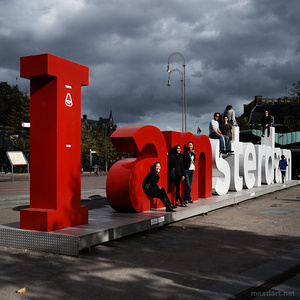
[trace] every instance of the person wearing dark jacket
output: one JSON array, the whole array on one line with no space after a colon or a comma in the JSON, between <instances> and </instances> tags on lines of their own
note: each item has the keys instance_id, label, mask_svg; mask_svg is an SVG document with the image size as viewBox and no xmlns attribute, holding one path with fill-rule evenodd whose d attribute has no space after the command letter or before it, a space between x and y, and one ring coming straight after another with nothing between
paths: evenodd
<instances>
[{"instance_id":1,"label":"person wearing dark jacket","mask_svg":"<svg viewBox=\"0 0 300 300\"><path fill-rule=\"evenodd\" d=\"M179 145L174 145L172 153L169 158L169 170L171 175L171 179L175 186L176 190L176 205L180 205L184 207L188 206L183 202L181 197L180 194L180 187L181 181L185 179L184 173L183 161L181 153L181 146Z\"/></svg>"},{"instance_id":2,"label":"person wearing dark jacket","mask_svg":"<svg viewBox=\"0 0 300 300\"><path fill-rule=\"evenodd\" d=\"M195 167L196 156L195 153L193 144L191 141L187 143L187 148L185 152L184 150L183 157L183 162L185 173L185 194L184 199L185 203L193 203L192 199L191 198L191 189Z\"/></svg>"},{"instance_id":3,"label":"person wearing dark jacket","mask_svg":"<svg viewBox=\"0 0 300 300\"><path fill-rule=\"evenodd\" d=\"M282 178L282 183L284 183L286 171L286 169L288 165L287 160L286 160L284 155L281 155L281 160L279 162L279 168L281 172Z\"/></svg>"},{"instance_id":4,"label":"person wearing dark jacket","mask_svg":"<svg viewBox=\"0 0 300 300\"><path fill-rule=\"evenodd\" d=\"M167 213L168 212L175 212L174 208L177 208L170 201L166 192L164 188L157 185L158 182L160 178L159 173L161 169L161 165L159 162L155 162L151 167L151 169L147 176L145 178L143 184L143 190L146 195L150 197L159 198L162 202L166 208Z\"/></svg>"},{"instance_id":5,"label":"person wearing dark jacket","mask_svg":"<svg viewBox=\"0 0 300 300\"><path fill-rule=\"evenodd\" d=\"M267 129L267 135L269 138L270 132L271 121L271 117L268 112L269 111L265 111L265 115L263 115L261 120L262 132L262 137L266 136L265 135L265 129Z\"/></svg>"}]
</instances>

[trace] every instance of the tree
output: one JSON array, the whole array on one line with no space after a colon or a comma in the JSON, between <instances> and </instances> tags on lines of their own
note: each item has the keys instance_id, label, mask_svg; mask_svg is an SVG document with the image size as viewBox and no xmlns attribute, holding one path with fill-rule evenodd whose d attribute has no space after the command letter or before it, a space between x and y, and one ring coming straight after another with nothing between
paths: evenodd
<instances>
[{"instance_id":1,"label":"tree","mask_svg":"<svg viewBox=\"0 0 300 300\"><path fill-rule=\"evenodd\" d=\"M287 132L300 131L300 121L299 117L300 113L300 104L298 103L288 103L283 107L282 112L282 114L286 116L287 120L287 124L285 126L285 131Z\"/></svg>"},{"instance_id":2,"label":"tree","mask_svg":"<svg viewBox=\"0 0 300 300\"><path fill-rule=\"evenodd\" d=\"M92 154L93 163L100 164L102 161L102 168L107 158L108 165L112 160L113 161L117 158L118 154L111 141L109 137L113 132L116 128L116 125L106 128L101 128L99 125L95 124L87 126L82 123L81 130L81 155L82 163L86 166L90 159L90 150L97 152Z\"/></svg>"},{"instance_id":3,"label":"tree","mask_svg":"<svg viewBox=\"0 0 300 300\"><path fill-rule=\"evenodd\" d=\"M3 130L12 130L17 131L22 130L22 122L29 122L30 116L30 99L28 95L19 90L18 86L11 86L5 82L1 82L0 85L0 128Z\"/></svg>"},{"instance_id":4,"label":"tree","mask_svg":"<svg viewBox=\"0 0 300 300\"><path fill-rule=\"evenodd\" d=\"M294 82L292 85L291 92L290 91L290 96L294 98L299 98L300 96L300 81L296 81L298 82Z\"/></svg>"},{"instance_id":5,"label":"tree","mask_svg":"<svg viewBox=\"0 0 300 300\"><path fill-rule=\"evenodd\" d=\"M287 132L300 131L300 122L299 118L300 112L300 106L299 102L300 96L300 81L299 81L292 83L292 87L290 91L290 97L287 97L287 99L292 98L290 99L295 101L290 101L290 103L285 104L282 110L282 114L286 116L286 120L285 131Z\"/></svg>"},{"instance_id":6,"label":"tree","mask_svg":"<svg viewBox=\"0 0 300 300\"><path fill-rule=\"evenodd\" d=\"M0 128L2 140L2 144L0 144L0 153L2 162L6 162L5 153L8 150L19 150L24 152L27 158L29 154L30 134L29 130L22 127L22 122L29 122L30 118L30 99L27 93L20 91L17 85L11 86L6 82L0 82ZM4 149L4 141L6 145Z\"/></svg>"}]
</instances>

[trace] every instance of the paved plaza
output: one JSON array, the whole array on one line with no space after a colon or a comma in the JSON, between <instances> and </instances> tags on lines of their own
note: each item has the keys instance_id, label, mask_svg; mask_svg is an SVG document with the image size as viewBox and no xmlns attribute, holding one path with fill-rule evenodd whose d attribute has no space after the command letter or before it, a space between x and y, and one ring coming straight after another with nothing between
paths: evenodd
<instances>
[{"instance_id":1,"label":"paved plaza","mask_svg":"<svg viewBox=\"0 0 300 300\"><path fill-rule=\"evenodd\" d=\"M300 278L299 273L300 251L299 241L300 184L290 188L278 191L228 207L177 222L149 231L145 231L93 247L89 250L81 251L78 256L69 256L4 247L0 247L1 260L0 267L0 299L159 299L228 299L236 295L240 295L239 299L247 299L243 292L250 288L248 295L258 299L300 299ZM0 175L0 225L19 221L19 210L29 206L29 184L24 176L16 177L12 183L8 175ZM106 175L82 174L82 203L89 206L90 211L108 207L105 190ZM270 290L252 289L269 280ZM26 291L23 295L15 292L26 286ZM280 274L284 275L283 279L278 279Z\"/></svg>"}]
</instances>

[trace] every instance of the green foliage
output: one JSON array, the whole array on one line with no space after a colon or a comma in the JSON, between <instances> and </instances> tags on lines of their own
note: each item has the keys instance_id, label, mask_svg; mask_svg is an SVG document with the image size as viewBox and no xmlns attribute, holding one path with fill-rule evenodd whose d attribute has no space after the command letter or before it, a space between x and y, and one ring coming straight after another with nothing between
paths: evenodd
<instances>
[{"instance_id":1,"label":"green foliage","mask_svg":"<svg viewBox=\"0 0 300 300\"><path fill-rule=\"evenodd\" d=\"M299 103L300 95L300 81L299 81L292 83L292 87L290 91L290 97L286 97L288 101L288 99L293 100L289 102L291 103L287 103L283 106L282 113L285 117L286 115L286 124L283 132L287 132L300 131L300 118L299 120L300 112L300 101Z\"/></svg>"},{"instance_id":2,"label":"green foliage","mask_svg":"<svg viewBox=\"0 0 300 300\"><path fill-rule=\"evenodd\" d=\"M21 150L28 158L30 150L30 133L29 129L24 129L22 126L22 122L29 122L30 118L30 99L27 93L23 93L23 92L19 90L18 86L11 86L5 82L0 82L0 127L1 135L0 158L0 169L3 170L3 165L6 160L6 151L11 150Z\"/></svg>"},{"instance_id":3,"label":"green foliage","mask_svg":"<svg viewBox=\"0 0 300 300\"><path fill-rule=\"evenodd\" d=\"M300 81L296 81L298 82L294 82L292 85L291 92L290 91L290 96L294 98L299 98L300 96Z\"/></svg>"},{"instance_id":4,"label":"green foliage","mask_svg":"<svg viewBox=\"0 0 300 300\"><path fill-rule=\"evenodd\" d=\"M111 141L109 137L116 129L116 125L109 127L100 129L100 126L95 124L87 126L84 124L82 124L81 129L81 157L83 161L89 161L90 157L90 150L97 152L93 154L92 153L93 161L101 161L99 160L105 161L107 157L107 162L113 161L117 158L118 154Z\"/></svg>"},{"instance_id":5,"label":"green foliage","mask_svg":"<svg viewBox=\"0 0 300 300\"><path fill-rule=\"evenodd\" d=\"M252 125L253 124L250 124L242 118L238 117L236 119L239 127L240 129L240 131L245 130L256 129L260 129L260 126L256 123Z\"/></svg>"},{"instance_id":6,"label":"green foliage","mask_svg":"<svg viewBox=\"0 0 300 300\"><path fill-rule=\"evenodd\" d=\"M30 99L28 95L19 90L17 85L12 87L5 82L1 82L0 85L0 129L18 131L22 129L22 122L29 122L30 114Z\"/></svg>"},{"instance_id":7,"label":"green foliage","mask_svg":"<svg viewBox=\"0 0 300 300\"><path fill-rule=\"evenodd\" d=\"M243 119L244 118L237 117L236 116L236 120L240 129L240 131L245 130L251 129L252 126L247 123L248 122Z\"/></svg>"},{"instance_id":8,"label":"green foliage","mask_svg":"<svg viewBox=\"0 0 300 300\"><path fill-rule=\"evenodd\" d=\"M288 117L287 124L285 127L285 131L287 132L300 131L300 118L299 120L300 112L300 103L289 103L285 105L282 110L283 115L287 116Z\"/></svg>"},{"instance_id":9,"label":"green foliage","mask_svg":"<svg viewBox=\"0 0 300 300\"><path fill-rule=\"evenodd\" d=\"M10 140L12 142L12 146L10 150L20 150L29 155L29 145L30 141L29 130L22 127L22 122L29 122L30 118L30 99L27 93L23 93L23 92L19 90L18 86L11 86L5 82L0 82L0 129L2 133L6 140Z\"/></svg>"}]
</instances>

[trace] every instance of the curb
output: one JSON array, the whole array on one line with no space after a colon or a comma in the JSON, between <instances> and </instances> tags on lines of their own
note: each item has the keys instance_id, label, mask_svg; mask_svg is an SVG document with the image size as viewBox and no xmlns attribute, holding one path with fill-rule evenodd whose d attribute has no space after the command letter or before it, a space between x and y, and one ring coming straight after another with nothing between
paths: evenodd
<instances>
[{"instance_id":1,"label":"curb","mask_svg":"<svg viewBox=\"0 0 300 300\"><path fill-rule=\"evenodd\" d=\"M24 205L28 205L30 204L30 200L29 195L21 195L17 196L10 196L0 197L0 209L3 208L11 208L15 206ZM99 189L97 190L92 190L82 191L81 196L81 200L93 200L106 199L106 190L104 189Z\"/></svg>"}]
</instances>

